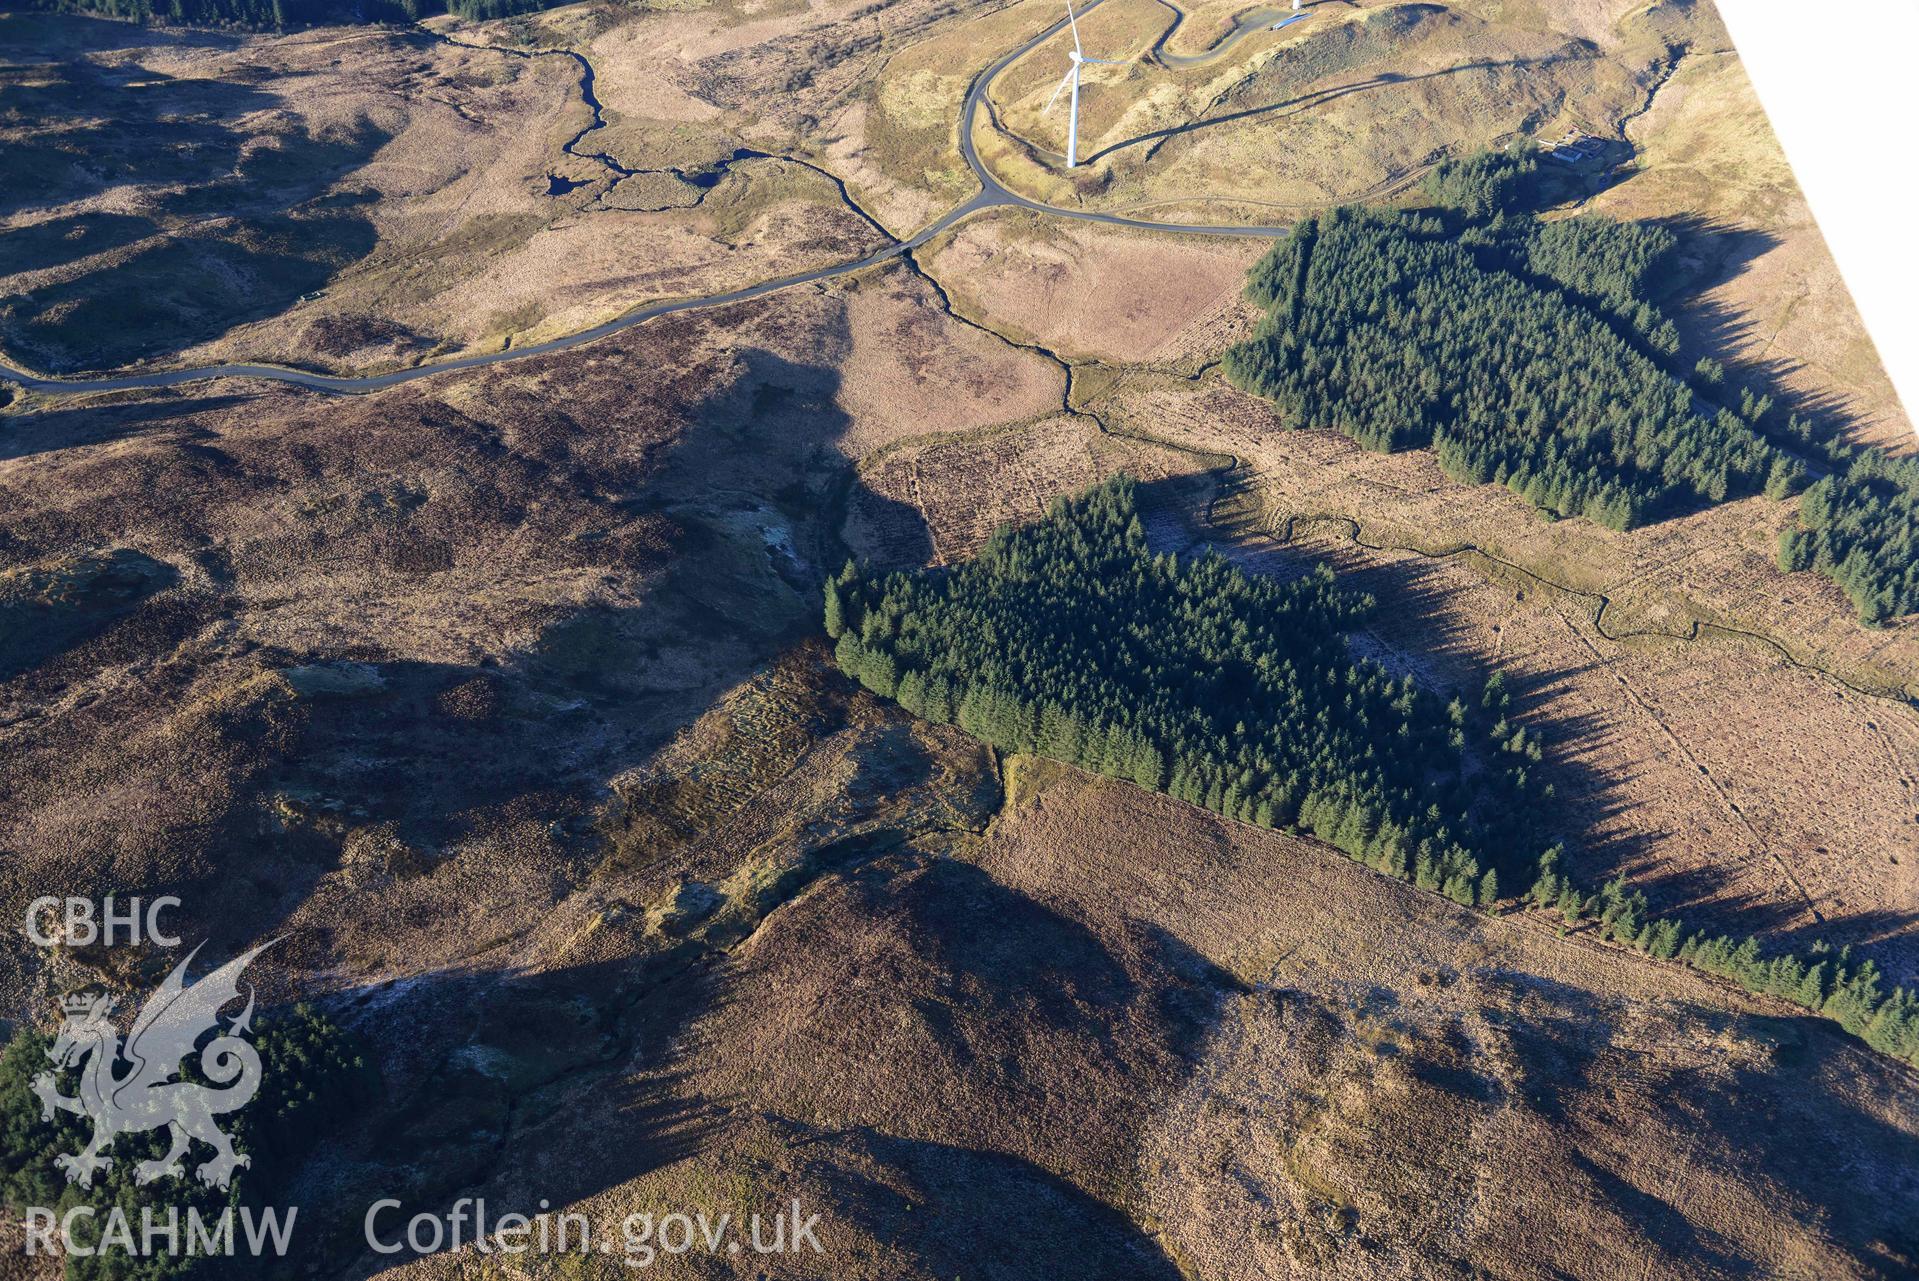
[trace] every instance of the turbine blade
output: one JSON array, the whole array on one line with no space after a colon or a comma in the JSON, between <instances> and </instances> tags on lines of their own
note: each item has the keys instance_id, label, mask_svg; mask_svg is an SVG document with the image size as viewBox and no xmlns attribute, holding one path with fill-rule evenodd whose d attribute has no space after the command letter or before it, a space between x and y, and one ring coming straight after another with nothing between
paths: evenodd
<instances>
[{"instance_id":1,"label":"turbine blade","mask_svg":"<svg viewBox=\"0 0 1919 1281\"><path fill-rule=\"evenodd\" d=\"M1085 64L1108 65L1122 65L1128 60L1089 58L1091 57L1084 57L1080 60Z\"/></svg>"},{"instance_id":2,"label":"turbine blade","mask_svg":"<svg viewBox=\"0 0 1919 1281\"><path fill-rule=\"evenodd\" d=\"M1066 0L1066 6L1074 42L1075 51L1083 53L1071 0Z\"/></svg>"},{"instance_id":3,"label":"turbine blade","mask_svg":"<svg viewBox=\"0 0 1919 1281\"><path fill-rule=\"evenodd\" d=\"M1043 113L1049 112L1074 78L1075 67L1070 67L1043 109Z\"/></svg>"}]
</instances>

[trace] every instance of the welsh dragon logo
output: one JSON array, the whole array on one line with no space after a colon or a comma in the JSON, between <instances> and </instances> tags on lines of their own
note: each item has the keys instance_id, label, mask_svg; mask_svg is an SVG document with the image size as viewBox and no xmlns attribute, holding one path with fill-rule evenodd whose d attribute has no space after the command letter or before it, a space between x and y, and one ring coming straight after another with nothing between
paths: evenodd
<instances>
[{"instance_id":1,"label":"welsh dragon logo","mask_svg":"<svg viewBox=\"0 0 1919 1281\"><path fill-rule=\"evenodd\" d=\"M255 1096L261 1082L261 1063L256 1049L242 1037L250 1031L255 999L249 987L246 1008L200 1051L199 1067L209 1084L173 1079L206 1031L219 1030L220 1010L239 997L238 978L249 962L277 939L235 959L189 986L183 978L199 947L178 964L141 1008L123 1048L110 1017L115 1002L103 996L70 996L61 1001L65 1021L48 1055L57 1068L81 1067L78 1097L59 1095L53 1071L42 1071L31 1083L49 1121L56 1109L84 1116L93 1121L93 1136L80 1153L56 1157L55 1163L73 1183L89 1187L95 1173L113 1164L106 1152L120 1135L164 1128L170 1132L170 1148L162 1157L138 1163L135 1177L141 1184L186 1174L181 1160L195 1139L213 1148L215 1155L198 1166L196 1176L210 1186L226 1189L235 1169L251 1164L248 1156L238 1153L213 1118L241 1109ZM122 1059L127 1069L115 1074Z\"/></svg>"}]
</instances>

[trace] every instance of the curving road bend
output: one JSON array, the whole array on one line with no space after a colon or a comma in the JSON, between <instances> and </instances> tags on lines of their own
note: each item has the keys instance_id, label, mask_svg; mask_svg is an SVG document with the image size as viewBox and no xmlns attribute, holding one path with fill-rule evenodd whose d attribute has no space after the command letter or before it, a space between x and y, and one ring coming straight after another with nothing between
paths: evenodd
<instances>
[{"instance_id":1,"label":"curving road bend","mask_svg":"<svg viewBox=\"0 0 1919 1281\"><path fill-rule=\"evenodd\" d=\"M265 364L235 363L93 378L49 378L0 364L0 378L43 394L75 394L161 388L218 378L256 379L284 383L330 394L363 394L442 374L550 354L578 347L662 316L751 300L791 288L861 271L911 251L967 217L991 207L1018 207L1053 216L1123 227L1186 234L1273 238L1287 234L1290 228L1163 223L1111 214L1061 208L1031 200L1007 189L981 160L973 141L973 128L991 83L1012 64L1067 27L1064 17L1005 55L976 76L964 101L959 122L961 152L982 187L977 194L908 238L858 260L826 266L722 293L645 305L591 328L531 345L469 355L370 376L336 376ZM1103 0L1092 0L1078 8L1083 15ZM590 95L590 67L584 84Z\"/></svg>"},{"instance_id":2,"label":"curving road bend","mask_svg":"<svg viewBox=\"0 0 1919 1281\"><path fill-rule=\"evenodd\" d=\"M1227 226L1203 224L1171 224L1126 217L1122 215L1061 208L1028 199L1004 187L979 156L973 138L973 127L992 82L1008 67L1068 26L1068 19L1062 19L1001 58L976 77L963 104L960 122L960 146L964 158L983 188L979 194L935 224L935 232L979 209L998 206L1013 206L1060 217L1124 227L1178 233L1271 238L1288 234L1287 226ZM1097 7L1101 0L1079 7L1081 16Z\"/></svg>"},{"instance_id":3,"label":"curving road bend","mask_svg":"<svg viewBox=\"0 0 1919 1281\"><path fill-rule=\"evenodd\" d=\"M1168 67L1181 68L1202 65L1222 56L1243 38L1257 31L1277 29L1289 26L1310 16L1308 12L1266 8L1257 9L1243 16L1234 28L1208 49L1196 54L1184 55L1168 53L1165 47L1189 16L1169 0L1160 0L1161 4L1175 14L1175 22L1165 30L1153 45L1149 55Z\"/></svg>"}]
</instances>

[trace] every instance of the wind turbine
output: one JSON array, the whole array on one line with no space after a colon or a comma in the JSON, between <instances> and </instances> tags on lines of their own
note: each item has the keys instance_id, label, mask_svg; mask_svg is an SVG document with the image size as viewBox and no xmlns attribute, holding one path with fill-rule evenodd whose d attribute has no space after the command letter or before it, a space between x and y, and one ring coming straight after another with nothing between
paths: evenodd
<instances>
[{"instance_id":1,"label":"wind turbine","mask_svg":"<svg viewBox=\"0 0 1919 1281\"><path fill-rule=\"evenodd\" d=\"M1075 167L1077 162L1077 129L1081 66L1085 64L1119 65L1121 60L1091 58L1084 55L1080 40L1071 0L1065 0L1075 48L1069 53L1070 63L1069 69L1043 110L1049 113L1061 93L1067 91L1070 85L1069 133L1066 157L1066 168Z\"/></svg>"}]
</instances>

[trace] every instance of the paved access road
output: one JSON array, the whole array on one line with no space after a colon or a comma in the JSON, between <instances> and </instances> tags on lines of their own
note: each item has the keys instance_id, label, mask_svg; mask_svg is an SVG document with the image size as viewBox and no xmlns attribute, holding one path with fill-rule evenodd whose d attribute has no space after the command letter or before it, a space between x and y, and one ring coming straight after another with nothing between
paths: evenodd
<instances>
[{"instance_id":1,"label":"paved access road","mask_svg":"<svg viewBox=\"0 0 1919 1281\"><path fill-rule=\"evenodd\" d=\"M1198 54L1182 55L1167 52L1165 46L1189 15L1168 0L1159 1L1175 14L1175 21L1154 44L1151 55L1169 67L1189 67L1202 65L1221 57L1244 37L1257 31L1278 29L1290 26L1311 16L1308 12L1285 9L1260 8L1244 15L1230 32L1208 49Z\"/></svg>"},{"instance_id":2,"label":"paved access road","mask_svg":"<svg viewBox=\"0 0 1919 1281\"><path fill-rule=\"evenodd\" d=\"M964 101L959 125L962 155L982 186L977 194L914 235L862 259L836 264L722 293L643 306L597 326L537 344L454 358L372 376L335 376L270 365L238 363L94 378L47 378L0 364L0 377L40 393L70 394L167 387L216 378L244 378L281 382L333 394L363 394L446 373L536 357L577 347L662 316L750 300L786 289L864 270L914 249L970 215L993 207L1019 207L1051 215L1111 225L1177 233L1273 238L1287 234L1285 226L1255 227L1159 223L1109 214L1059 208L1025 198L1005 188L980 159L973 141L973 128L991 83L1010 65L1067 27L1065 17L1000 58L976 77ZM1093 0L1077 9L1083 16L1103 0ZM590 68L584 92L591 93Z\"/></svg>"}]
</instances>

